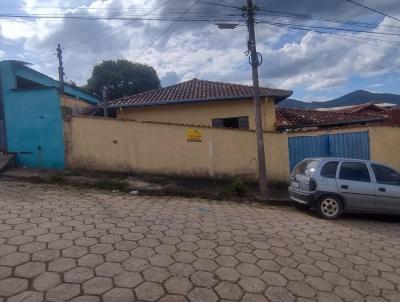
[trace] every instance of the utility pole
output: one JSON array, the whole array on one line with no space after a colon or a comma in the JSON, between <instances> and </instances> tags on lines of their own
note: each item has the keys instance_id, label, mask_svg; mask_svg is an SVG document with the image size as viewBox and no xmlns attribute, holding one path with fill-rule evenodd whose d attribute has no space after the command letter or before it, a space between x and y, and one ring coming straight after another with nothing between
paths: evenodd
<instances>
[{"instance_id":1,"label":"utility pole","mask_svg":"<svg viewBox=\"0 0 400 302\"><path fill-rule=\"evenodd\" d=\"M103 103L104 117L108 117L108 106L107 93L107 89L105 85L104 85L102 89L102 99Z\"/></svg>"},{"instance_id":2,"label":"utility pole","mask_svg":"<svg viewBox=\"0 0 400 302\"><path fill-rule=\"evenodd\" d=\"M58 69L59 73L59 92L61 96L64 92L64 73L63 62L61 45L59 44L58 43L57 52L57 57L59 61L59 65Z\"/></svg>"},{"instance_id":3,"label":"utility pole","mask_svg":"<svg viewBox=\"0 0 400 302\"><path fill-rule=\"evenodd\" d=\"M258 163L259 175L259 180L260 190L264 198L268 197L267 196L267 184L266 165L264 149L263 122L262 124L261 103L259 89L259 81L258 68L261 64L262 61L261 56L257 51L256 48L255 25L254 12L256 8L253 4L252 0L247 0L247 7L245 8L247 17L247 25L249 34L248 43L248 49L250 57L250 63L252 67L253 90L253 94L255 109L256 128L257 144Z\"/></svg>"}]
</instances>

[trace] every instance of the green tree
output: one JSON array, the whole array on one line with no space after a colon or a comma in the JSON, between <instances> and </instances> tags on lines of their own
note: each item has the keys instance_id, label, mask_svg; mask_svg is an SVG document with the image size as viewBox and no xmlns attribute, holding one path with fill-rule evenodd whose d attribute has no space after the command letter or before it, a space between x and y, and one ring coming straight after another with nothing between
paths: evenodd
<instances>
[{"instance_id":1,"label":"green tree","mask_svg":"<svg viewBox=\"0 0 400 302\"><path fill-rule=\"evenodd\" d=\"M107 86L107 91L108 99L115 99L136 94L142 92L160 88L160 81L154 68L150 66L121 59L122 60L107 60L98 64L93 68L92 75L89 79L86 86L82 87L89 92L100 97L102 96L102 90L103 86Z\"/></svg>"}]
</instances>

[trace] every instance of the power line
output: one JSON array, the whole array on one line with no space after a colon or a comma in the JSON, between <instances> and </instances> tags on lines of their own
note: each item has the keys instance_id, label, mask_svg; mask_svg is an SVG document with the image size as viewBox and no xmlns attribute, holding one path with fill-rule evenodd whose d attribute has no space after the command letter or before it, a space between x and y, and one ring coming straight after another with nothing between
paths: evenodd
<instances>
[{"instance_id":1,"label":"power line","mask_svg":"<svg viewBox=\"0 0 400 302\"><path fill-rule=\"evenodd\" d=\"M360 58L358 57L350 57L341 53L340 53L335 50L330 49L329 51L333 51L333 55L338 58L341 59L343 59L349 63L353 63L356 60L360 61ZM368 65L374 68L374 70L378 71L380 70L386 69L390 68L379 64L373 63L369 63L365 65ZM316 47L322 50L324 50L325 49L318 44L319 43L314 43L307 41L301 41L303 42L310 45L314 47Z\"/></svg>"},{"instance_id":2,"label":"power line","mask_svg":"<svg viewBox=\"0 0 400 302\"><path fill-rule=\"evenodd\" d=\"M114 7L98 7L96 8L88 7L56 6L51 7L37 6L32 6L28 7L20 6L8 7L0 6L1 9L9 8L13 9L13 8L21 10L25 9L38 10L85 10L90 11L92 10L100 12L105 11L115 12L132 11L136 11L141 12L145 11L149 8L147 7L140 8L138 7L125 7L127 8L119 7L120 8ZM201 9L195 9L191 11L193 12L200 11L204 11ZM173 9L175 8L171 8L171 12ZM217 3L212 3L215 4Z\"/></svg>"},{"instance_id":3,"label":"power line","mask_svg":"<svg viewBox=\"0 0 400 302\"><path fill-rule=\"evenodd\" d=\"M131 22L139 21L151 21L184 22L241 22L243 19L221 18L200 18L202 17L194 18L178 18L166 17L144 18L138 18L126 17L97 17L75 16L41 16L29 15L21 16L23 15L16 16L4 15L0 15L0 17L18 17L29 18L62 19L69 19L92 20L131 20ZM394 32L369 31L356 29L333 27L321 26L317 26L297 24L296 26L306 26L311 28L315 28L332 30L354 32L365 33L379 35L385 35L400 36L400 33ZM127 25L125 25L117 29L112 29L111 31L119 30ZM94 40L98 38L92 38L88 40ZM231 17L233 15L226 15L229 16Z\"/></svg>"},{"instance_id":4,"label":"power line","mask_svg":"<svg viewBox=\"0 0 400 302\"><path fill-rule=\"evenodd\" d=\"M204 3L216 6L225 7L233 8L242 10L243 7L235 6L222 1L219 1L219 3L208 1L203 1L203 3Z\"/></svg>"},{"instance_id":5,"label":"power line","mask_svg":"<svg viewBox=\"0 0 400 302\"><path fill-rule=\"evenodd\" d=\"M221 31L219 30L221 29L214 29L216 30L202 32L198 35L196 35L197 40L198 39L205 38L214 34ZM121 50L121 46L117 46L119 47L105 48L100 49L103 51L108 51L117 49ZM79 52L79 55L90 53L94 53L93 52L92 50L88 50L90 51ZM189 37L182 42L182 44L184 44L190 41ZM171 47L164 48L164 50L169 50L167 49L175 48L175 46L171 46ZM237 26L235 29L242 27L246 25L242 25L244 24Z\"/></svg>"},{"instance_id":6,"label":"power line","mask_svg":"<svg viewBox=\"0 0 400 302\"><path fill-rule=\"evenodd\" d=\"M15 6L0 6L1 9L28 9L35 10L33 9L40 10L62 10L60 9L69 10L86 10L91 11L89 10L98 11L115 11L119 12L124 11L145 11L147 8L147 6L141 7L136 7L138 6L132 7L88 7L82 6L84 7L68 6L29 6L17 5ZM206 1L202 2L213 5L217 5L222 4L226 7L237 8L241 8L240 6L236 6L231 3L222 0L218 0L218 2ZM192 12L198 11L202 11L202 9L193 9Z\"/></svg>"},{"instance_id":7,"label":"power line","mask_svg":"<svg viewBox=\"0 0 400 302\"><path fill-rule=\"evenodd\" d=\"M54 18L73 19L94 20L106 19L107 20L131 20L131 21L124 25L91 38L74 45L68 46L62 49L73 48L103 37L112 32L118 31L130 24L138 20L149 21L161 21L174 22L153 41L137 56L137 59L149 48L153 46L164 34L178 22L212 22L225 21L240 22L244 20L220 19L203 18L199 15L188 18L189 11L194 12L193 8L200 0L196 2L187 10L182 12L181 16L177 17L168 17L168 16L149 18L142 18L151 14L163 6L164 6L171 0L168 0L160 6L132 20L131 17L115 17L109 16L101 17L75 16L71 16L37 15L23 15L27 18ZM395 41L374 39L363 37L354 37L330 31L341 31L367 34L382 35L400 36L400 35L393 32L384 32L360 30L356 29L322 26L286 23L280 22L273 22L260 19L259 23L264 23L272 25L321 33L340 36L355 40L380 43L380 42L395 45L399 45L400 41ZM357 26L379 26L396 29L400 28L395 26L388 26L371 23L357 22L353 21L339 20L331 18L322 18L314 16L262 9L259 11L291 17L329 22L342 23ZM208 4L238 9L241 7L231 5L226 2L220 1L217 3L209 1L203 1ZM0 16L23 16L21 15L14 15L0 14ZM233 17L233 13L225 16ZM320 29L329 31L317 31ZM345 0L351 2L351 0Z\"/></svg>"},{"instance_id":8,"label":"power line","mask_svg":"<svg viewBox=\"0 0 400 302\"><path fill-rule=\"evenodd\" d=\"M115 12L105 11L98 14L85 13L77 12L64 12L42 13L7 13L3 12L0 17L4 18L15 19L61 19L66 19L101 20L128 20L134 18L142 17L147 15L153 12L155 10L146 11L124 12ZM221 12L213 12L207 13L203 10L195 12L191 12L188 16L195 18L217 18L233 16L241 16L241 14L227 11ZM162 15L157 17L164 18L175 18L184 12L183 11L175 10L174 11L164 10Z\"/></svg>"},{"instance_id":9,"label":"power line","mask_svg":"<svg viewBox=\"0 0 400 302\"><path fill-rule=\"evenodd\" d=\"M355 36L334 32L330 32L315 30L311 30L300 26L284 25L281 24L262 22L272 25L280 27L288 28L296 30L300 30L308 32L312 32L322 34L327 34L333 36L333 38L340 39L335 36L339 36L341 41L344 37L345 40L355 43L375 43L381 46L385 46L382 44L398 46L400 45L400 41L385 40L373 38L362 36ZM386 49L399 53L399 49L392 47L386 47ZM388 57L383 60L388 62L393 65L395 64L395 60L388 61ZM375 66L379 66L380 69L384 69L387 68L374 64Z\"/></svg>"},{"instance_id":10,"label":"power line","mask_svg":"<svg viewBox=\"0 0 400 302\"><path fill-rule=\"evenodd\" d=\"M48 62L52 61L56 62L55 61L57 58L54 56L51 61L48 56L46 59L44 59L37 61L29 62L29 64L34 65L39 65L39 64Z\"/></svg>"},{"instance_id":11,"label":"power line","mask_svg":"<svg viewBox=\"0 0 400 302\"><path fill-rule=\"evenodd\" d=\"M326 22L330 22L342 24L346 25L350 25L364 27L381 27L395 29L400 29L400 26L383 25L375 23L362 22L358 22L350 20L343 20L327 17L329 18L323 18L316 16L287 12L271 10L262 9L259 11L266 12L264 13L258 13L258 15L267 15L276 17L299 18L301 19L314 20Z\"/></svg>"},{"instance_id":12,"label":"power line","mask_svg":"<svg viewBox=\"0 0 400 302\"><path fill-rule=\"evenodd\" d=\"M135 19L121 26L114 29L112 29L96 36L86 40L80 42L74 45L65 47L64 49L68 49L76 47L87 43L104 37L109 34L109 33L118 31L122 29L136 21L137 21L142 19ZM161 8L165 6L171 0L167 0L164 2L159 6L147 13L142 16L143 17L144 17L151 14Z\"/></svg>"},{"instance_id":13,"label":"power line","mask_svg":"<svg viewBox=\"0 0 400 302\"><path fill-rule=\"evenodd\" d=\"M334 36L342 37L350 41L353 41L358 43L362 42L373 43L377 44L381 46L385 44L388 45L400 46L400 41L385 40L381 39L372 38L361 36L354 36L345 34L329 32L317 31L314 30L312 31L305 29L298 28L294 28L294 29L298 29L305 30L310 32L314 32L322 34L326 34ZM397 51L400 51L398 48L390 48Z\"/></svg>"},{"instance_id":14,"label":"power line","mask_svg":"<svg viewBox=\"0 0 400 302\"><path fill-rule=\"evenodd\" d=\"M186 21L186 20L182 18L191 11L190 10L200 1L198 1L188 9L182 13L180 17L178 19L154 18L141 18L136 20L132 20L132 21L120 27L112 29L109 31L100 35L94 37L70 46L64 47L63 50L73 48L92 41L103 37L112 32L118 31L130 24L138 20L146 20L169 21L174 21L175 23L170 26L167 30L162 33L161 36L151 43L149 47L150 47L166 32L179 21ZM144 15L142 16L148 15L154 12L167 4L170 0L168 0L158 7L148 12ZM48 61L48 59L44 60L41 60L33 63L33 64L37 64ZM208 19L203 19L199 21L204 21L210 22L212 20ZM198 22L199 20L197 18L196 20L192 20ZM237 22L241 22L243 20L237 20ZM225 19L222 21L226 21ZM140 55L138 57L142 55L140 53Z\"/></svg>"},{"instance_id":15,"label":"power line","mask_svg":"<svg viewBox=\"0 0 400 302\"><path fill-rule=\"evenodd\" d=\"M400 45L400 41L389 40L383 39L374 38L363 36L358 36L356 37L348 34L335 32L327 31L323 31L315 29L311 29L303 27L304 26L292 25L288 24L288 25L284 24L266 21L263 21L258 23L267 24L268 24L285 28L288 28L297 29L309 32L314 32L322 34L327 34L337 36L350 38L354 39L358 39L359 41L374 42L381 44Z\"/></svg>"},{"instance_id":16,"label":"power line","mask_svg":"<svg viewBox=\"0 0 400 302\"><path fill-rule=\"evenodd\" d=\"M67 19L95 20L131 20L132 23L139 20L144 21L162 21L185 22L238 22L242 21L241 19L221 18L206 18L198 17L184 18L164 17L144 18L142 17L151 14L154 10L147 13L139 18L135 17L132 21L132 17L100 17L74 16L55 16L49 15L45 16L43 15L39 16L35 15L8 15L0 14L0 17L30 18ZM297 26L307 26L311 28L317 28L344 31L386 35L391 35L398 36L398 33L388 32L368 31L355 29L343 28L336 27L316 26L297 24ZM378 24L366 23L357 23L353 22L353 25L365 25L378 26ZM328 19L325 21L334 22L339 22L344 23L349 21L329 20ZM123 25L124 26L111 30L112 32L120 29L130 24L131 23ZM225 16L229 17L235 16L231 14ZM98 38L95 37L88 40L94 40ZM400 27L391 27L393 28L400 29ZM324 21L326 20L320 19ZM103 36L103 34L99 36Z\"/></svg>"},{"instance_id":17,"label":"power line","mask_svg":"<svg viewBox=\"0 0 400 302\"><path fill-rule=\"evenodd\" d=\"M10 18L33 19L62 19L85 20L126 20L137 21L136 19L140 20L159 21L176 21L191 22L189 21L197 22L201 21L205 22L218 21L232 21L226 18L221 17L231 17L236 15L228 14L215 16L218 18L210 18L209 15L200 16L196 20L196 15L191 18L186 18L184 19L172 17L143 18L139 18L136 16L127 16L119 17L103 16L105 17L100 16L92 17L88 16L70 15L37 15L31 14L27 15L19 14L0 14L0 18Z\"/></svg>"},{"instance_id":18,"label":"power line","mask_svg":"<svg viewBox=\"0 0 400 302\"><path fill-rule=\"evenodd\" d=\"M115 12L119 13L121 12L128 11L142 12L146 10L145 8L131 7L124 8L108 7L77 7L65 6L59 7L33 6L29 7L23 6L15 6L15 8L26 9L28 8L33 9L53 9L58 10L62 9L77 10L94 10L102 12L111 12L109 13ZM15 18L19 17L24 18L29 18L33 16L39 18L43 18L48 17L46 18L64 17L64 13L61 13L61 15L57 16L53 14L52 15L46 14L39 14L39 13L27 15L27 14L10 13L8 14L4 14L2 15ZM218 3L210 1L203 1L207 4L238 9L242 10L243 7L235 6L230 3L219 0ZM181 14L183 11L175 10L170 11L170 13L176 13ZM79 16L79 18L88 18L91 16ZM105 18L118 18L118 16L110 16ZM192 9L192 13L195 13L196 11ZM207 14L203 16L210 16L210 14ZM199 12L203 12L203 10L199 10ZM103 18L105 17L96 17L99 18ZM165 13L169 11L164 11Z\"/></svg>"},{"instance_id":19,"label":"power line","mask_svg":"<svg viewBox=\"0 0 400 302\"><path fill-rule=\"evenodd\" d=\"M350 63L354 61L359 59L358 57L354 57L352 58L348 56L341 54L336 51L332 49L329 50L332 51L337 58L343 59ZM376 70L386 69L389 68L375 63L368 63ZM311 41L306 41L302 40L302 43L308 44L318 48L323 49L320 44L309 42ZM290 27L290 29L299 30L304 30L308 32L314 32L316 31L312 31L305 29L298 28L294 28ZM317 33L325 34L329 34L331 33L322 32L315 32ZM277 25L271 24L271 25L281 27L285 27L283 26ZM335 38L337 37L332 37Z\"/></svg>"},{"instance_id":20,"label":"power line","mask_svg":"<svg viewBox=\"0 0 400 302\"><path fill-rule=\"evenodd\" d=\"M288 28L296 30L300 30L310 32L321 34L326 34L331 35L334 37L333 38L340 39L336 37L335 36L341 36L340 40L344 39L353 42L361 43L359 42L370 42L371 39L363 40L362 38L349 36L349 35L342 34L329 32L325 32L306 29L298 27L291 26L287 26L272 24L268 23L269 25L273 25L274 26ZM369 64L376 66L373 68L378 69L385 69L388 67L383 67L382 65L374 64ZM398 48L389 48L389 49L394 51L399 52ZM346 57L350 60L357 60L358 58L352 58ZM310 43L312 42L305 41L303 40L304 43ZM394 64L393 60L392 62L388 63ZM320 46L315 44L315 46L320 47ZM387 61L387 59L384 60Z\"/></svg>"},{"instance_id":21,"label":"power line","mask_svg":"<svg viewBox=\"0 0 400 302\"><path fill-rule=\"evenodd\" d=\"M138 8L104 8L96 7L98 8L88 7L60 7L58 8L69 8L75 10L103 10L112 13L112 9L116 12L128 11L145 12L144 14L132 14L120 16L100 16L82 15L66 16L62 13L58 15L54 14L33 14L29 15L15 14L4 14L0 16L14 18L55 18L57 19L62 18L66 20L72 19L91 20L97 20L101 19L110 20L122 20L142 17L153 12L155 10L148 11ZM257 13L260 15L268 15L276 17L283 16L283 17L296 18L338 23L348 25L367 27L378 27L378 26L387 28L400 29L398 26L382 25L374 23L360 22L349 20L340 20L333 18L324 18L316 16L296 13L272 10L260 9L260 11L265 13ZM199 18L193 21L210 21L213 17L217 18L224 17L241 16L239 15L225 13L223 14L216 14L191 14L192 19ZM177 18L171 14L180 14L183 12L178 10L172 11L163 10L163 17L143 19L146 21L173 21ZM221 1L217 3L209 1L203 1L207 4L238 9L242 9L238 6L234 6L226 2ZM32 8L41 8L45 9L50 7L31 7ZM0 22L6 22L9 20L0 20ZM192 21L191 20L185 19L181 21ZM193 9L190 13L196 13ZM51 7L51 8L57 9L58 7ZM214 20L218 22L222 20ZM17 21L9 21L13 23ZM22 5L21 8L25 8Z\"/></svg>"},{"instance_id":22,"label":"power line","mask_svg":"<svg viewBox=\"0 0 400 302\"><path fill-rule=\"evenodd\" d=\"M377 35L382 35L395 36L400 37L400 33L386 32L370 31L355 29L344 28L334 27L325 26L311 25L295 24L279 22L274 22L263 20L258 22L260 23L265 23L279 25L290 26L294 26L313 29L320 29L338 31L342 31L359 33L363 33Z\"/></svg>"},{"instance_id":23,"label":"power line","mask_svg":"<svg viewBox=\"0 0 400 302\"><path fill-rule=\"evenodd\" d=\"M36 17L38 18L43 17L51 18L60 17L65 17L94 18L117 18L122 16L122 18L137 17L153 12L156 8L155 9L139 11L131 12L115 11L117 12L108 11L100 12L95 14L88 12L61 12L31 13L23 12L25 13L3 12L0 14L4 17L16 18L21 17L21 18ZM223 16L230 15L237 11L228 12L226 11L221 12L221 11L206 12L203 10L189 12L191 16ZM182 14L185 10L164 10L163 13L167 16L178 16Z\"/></svg>"},{"instance_id":24,"label":"power line","mask_svg":"<svg viewBox=\"0 0 400 302\"><path fill-rule=\"evenodd\" d=\"M149 46L144 48L138 55L134 60L135 61L136 61L150 48L160 39L161 39L163 35L167 33L176 23L180 20L196 5L200 2L200 0L196 0L187 10L185 10L181 16L171 24L163 31L162 30L161 34L156 37L149 45Z\"/></svg>"},{"instance_id":25,"label":"power line","mask_svg":"<svg viewBox=\"0 0 400 302\"><path fill-rule=\"evenodd\" d=\"M352 0L344 0L358 6L362 7L366 9L379 14L384 16L395 20L400 21L400 19L396 17L390 15L365 5Z\"/></svg>"}]
</instances>

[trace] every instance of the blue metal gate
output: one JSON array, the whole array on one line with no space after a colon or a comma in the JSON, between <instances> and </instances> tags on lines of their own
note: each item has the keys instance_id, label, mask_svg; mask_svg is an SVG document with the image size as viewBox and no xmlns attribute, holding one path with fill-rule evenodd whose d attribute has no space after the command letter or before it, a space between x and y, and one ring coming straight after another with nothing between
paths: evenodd
<instances>
[{"instance_id":1,"label":"blue metal gate","mask_svg":"<svg viewBox=\"0 0 400 302\"><path fill-rule=\"evenodd\" d=\"M367 130L362 132L341 133L335 134L328 134L316 136L305 136L289 137L289 153L290 171L303 159L311 157L339 157L363 159L370 159L370 155L369 134Z\"/></svg>"}]
</instances>

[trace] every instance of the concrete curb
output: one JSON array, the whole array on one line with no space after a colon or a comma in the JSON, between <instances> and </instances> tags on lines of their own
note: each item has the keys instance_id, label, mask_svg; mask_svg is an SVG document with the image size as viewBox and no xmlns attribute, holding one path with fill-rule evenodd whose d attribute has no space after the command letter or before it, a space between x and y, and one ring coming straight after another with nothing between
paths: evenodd
<instances>
[{"instance_id":1,"label":"concrete curb","mask_svg":"<svg viewBox=\"0 0 400 302\"><path fill-rule=\"evenodd\" d=\"M193 190L187 189L182 186L176 186L172 189L168 186L160 186L161 190L147 190L146 188L130 187L131 186L123 187L126 183L122 180L113 180L113 184L119 188L105 187L100 187L99 183L105 181L104 177L98 177L84 176L74 178L67 174L63 175L62 172L41 171L29 170L10 170L0 175L0 181L24 181L32 183L41 183L59 185L66 185L76 187L103 190L109 192L129 194L145 196L167 196L171 197L175 196L191 198L201 198L211 200L231 201L245 203L258 203L273 206L291 206L292 204L290 200L286 198L272 196L266 199L256 195L240 196L219 193L203 190Z\"/></svg>"}]
</instances>

